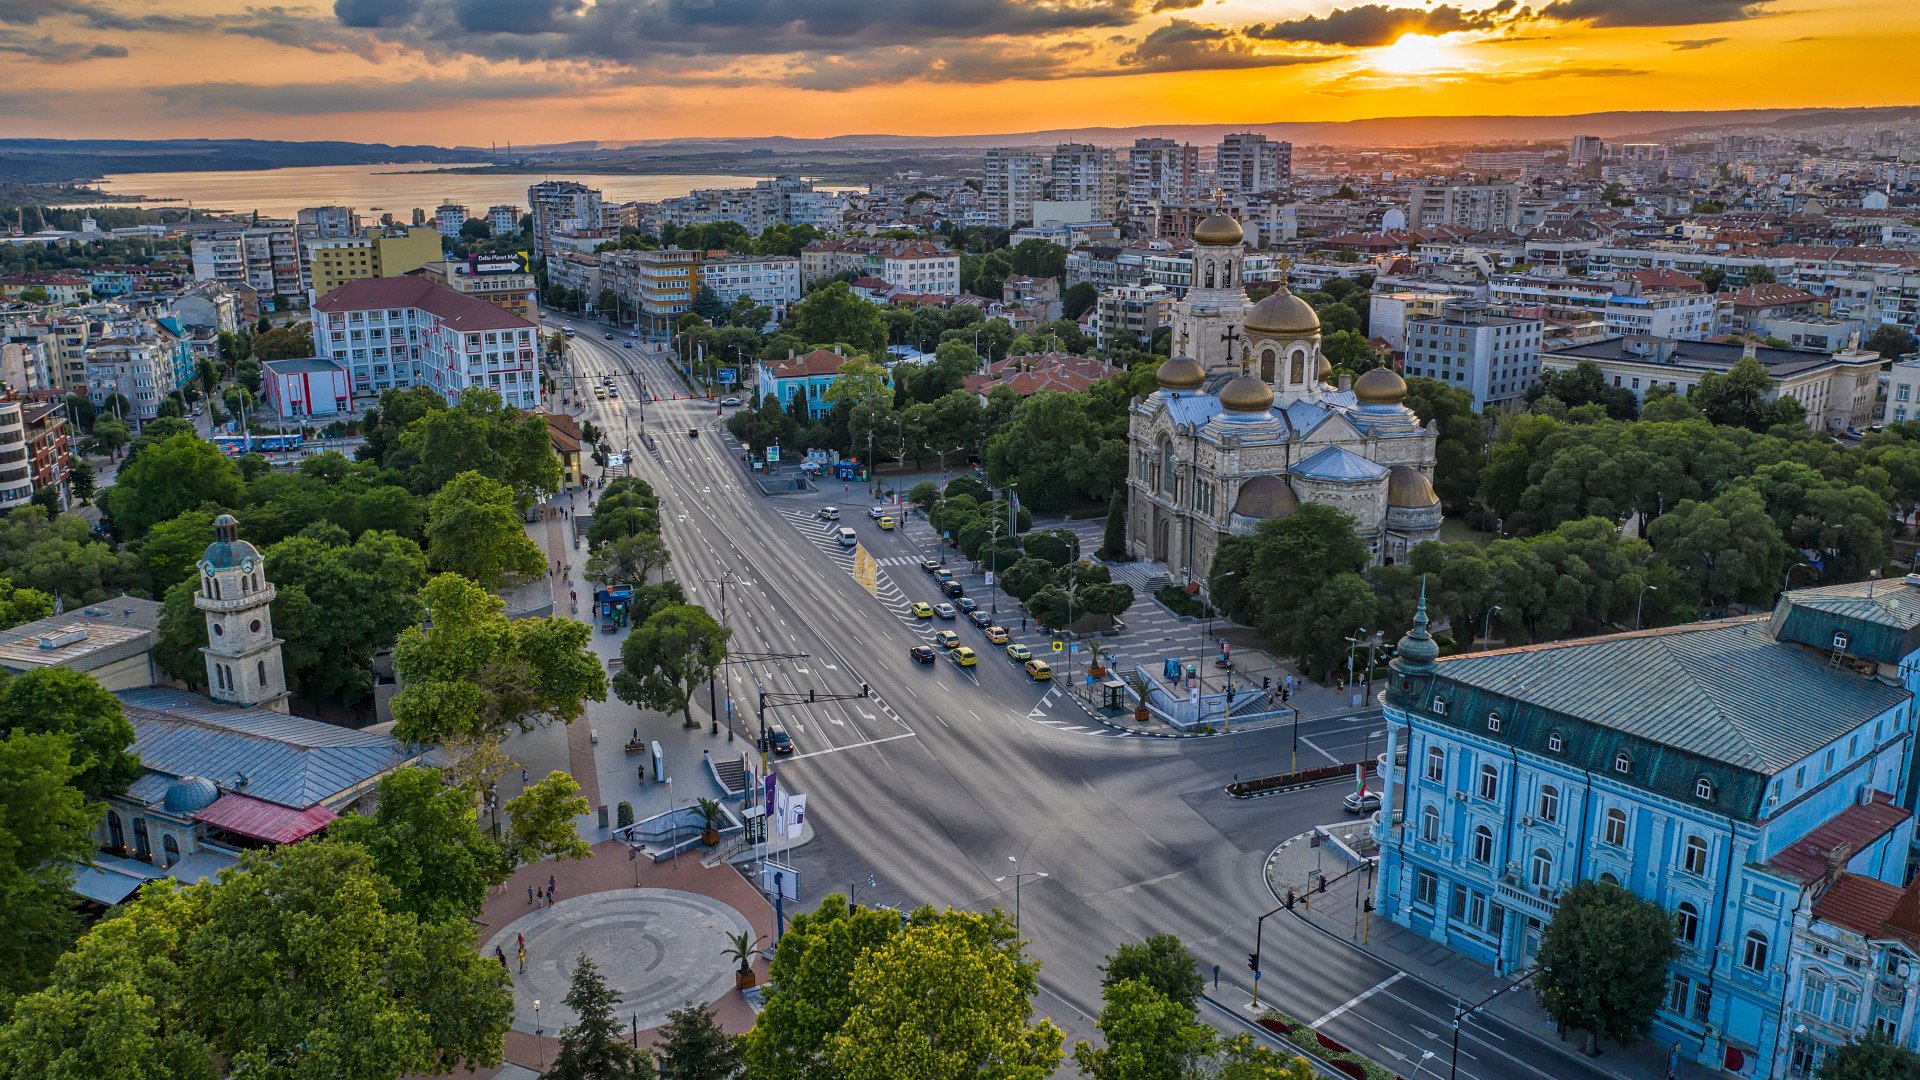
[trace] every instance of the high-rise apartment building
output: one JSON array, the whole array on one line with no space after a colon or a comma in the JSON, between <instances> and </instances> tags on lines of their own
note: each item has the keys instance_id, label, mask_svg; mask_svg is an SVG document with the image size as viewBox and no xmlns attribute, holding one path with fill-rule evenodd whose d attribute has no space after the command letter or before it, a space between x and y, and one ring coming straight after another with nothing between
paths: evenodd
<instances>
[{"instance_id":1,"label":"high-rise apartment building","mask_svg":"<svg viewBox=\"0 0 1920 1080\"><path fill-rule=\"evenodd\" d=\"M1514 227L1519 221L1519 188L1513 183L1474 184L1446 183L1413 186L1407 216L1409 227L1420 229L1448 226L1477 230L1490 230Z\"/></svg>"},{"instance_id":2,"label":"high-rise apartment building","mask_svg":"<svg viewBox=\"0 0 1920 1080\"><path fill-rule=\"evenodd\" d=\"M302 236L321 238L337 238L354 236L360 231L361 218L355 209L343 206L322 206L299 209L296 216L296 231Z\"/></svg>"},{"instance_id":3,"label":"high-rise apartment building","mask_svg":"<svg viewBox=\"0 0 1920 1080\"><path fill-rule=\"evenodd\" d=\"M1050 158L1028 150L995 148L987 150L982 193L983 207L992 222L1010 228L1020 223L1033 221L1033 202L1045 198L1051 166Z\"/></svg>"},{"instance_id":4,"label":"high-rise apartment building","mask_svg":"<svg viewBox=\"0 0 1920 1080\"><path fill-rule=\"evenodd\" d=\"M1520 398L1539 377L1544 321L1538 318L1514 318L1490 313L1485 305L1474 300L1451 302L1439 317L1411 319L1407 324L1404 375L1443 381L1472 393L1476 410Z\"/></svg>"},{"instance_id":5,"label":"high-rise apartment building","mask_svg":"<svg viewBox=\"0 0 1920 1080\"><path fill-rule=\"evenodd\" d=\"M602 228L602 197L600 191L574 181L543 181L528 187L529 204L534 221L534 256L544 261L554 254L554 233L568 230Z\"/></svg>"},{"instance_id":6,"label":"high-rise apartment building","mask_svg":"<svg viewBox=\"0 0 1920 1080\"><path fill-rule=\"evenodd\" d=\"M1573 137L1569 153L1569 164L1576 167L1599 162L1605 157L1605 142L1600 136L1582 135Z\"/></svg>"},{"instance_id":7,"label":"high-rise apartment building","mask_svg":"<svg viewBox=\"0 0 1920 1080\"><path fill-rule=\"evenodd\" d=\"M1121 187L1117 152L1113 148L1084 144L1061 144L1053 151L1050 162L1050 181L1047 188L1047 198L1058 201L1085 201L1093 203L1100 218L1110 220L1118 216Z\"/></svg>"},{"instance_id":8,"label":"high-rise apartment building","mask_svg":"<svg viewBox=\"0 0 1920 1080\"><path fill-rule=\"evenodd\" d=\"M436 226L442 236L457 238L470 215L467 207L461 204L443 203L435 210Z\"/></svg>"},{"instance_id":9,"label":"high-rise apartment building","mask_svg":"<svg viewBox=\"0 0 1920 1080\"><path fill-rule=\"evenodd\" d=\"M412 272L442 257L442 234L431 228L393 227L350 238L308 241L309 275L313 297L325 295L349 280L397 276Z\"/></svg>"},{"instance_id":10,"label":"high-rise apartment building","mask_svg":"<svg viewBox=\"0 0 1920 1080\"><path fill-rule=\"evenodd\" d=\"M1163 204L1183 202L1195 196L1199 183L1199 147L1163 138L1139 138L1129 152L1125 200L1128 211L1138 213L1155 203Z\"/></svg>"},{"instance_id":11,"label":"high-rise apartment building","mask_svg":"<svg viewBox=\"0 0 1920 1080\"><path fill-rule=\"evenodd\" d=\"M1277 192L1288 188L1291 180L1291 144L1283 141L1270 141L1265 135L1257 133L1235 133L1224 136L1216 152L1215 182L1220 189L1228 194L1249 195Z\"/></svg>"},{"instance_id":12,"label":"high-rise apartment building","mask_svg":"<svg viewBox=\"0 0 1920 1080\"><path fill-rule=\"evenodd\" d=\"M263 227L224 230L193 240L191 247L195 281L218 281L231 286L248 286L263 298L272 297L281 303L298 304L305 296L305 283L298 239L293 228Z\"/></svg>"},{"instance_id":13,"label":"high-rise apartment building","mask_svg":"<svg viewBox=\"0 0 1920 1080\"><path fill-rule=\"evenodd\" d=\"M485 217L494 236L500 236L516 232L519 228L522 213L520 207L510 204L490 206Z\"/></svg>"}]
</instances>

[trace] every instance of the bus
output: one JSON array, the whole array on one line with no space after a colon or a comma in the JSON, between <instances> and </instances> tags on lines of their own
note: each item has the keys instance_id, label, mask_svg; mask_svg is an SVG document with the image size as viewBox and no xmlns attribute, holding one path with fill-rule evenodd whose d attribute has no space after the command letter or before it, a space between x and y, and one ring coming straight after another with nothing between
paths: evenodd
<instances>
[{"instance_id":1,"label":"bus","mask_svg":"<svg viewBox=\"0 0 1920 1080\"><path fill-rule=\"evenodd\" d=\"M236 456L250 452L277 452L301 449L305 437L294 434L215 435L212 440L223 453Z\"/></svg>"}]
</instances>

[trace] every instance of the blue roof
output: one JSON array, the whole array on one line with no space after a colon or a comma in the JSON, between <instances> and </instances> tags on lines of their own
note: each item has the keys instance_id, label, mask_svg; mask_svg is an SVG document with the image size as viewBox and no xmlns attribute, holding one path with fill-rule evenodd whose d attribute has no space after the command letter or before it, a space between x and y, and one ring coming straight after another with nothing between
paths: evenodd
<instances>
[{"instance_id":1,"label":"blue roof","mask_svg":"<svg viewBox=\"0 0 1920 1080\"><path fill-rule=\"evenodd\" d=\"M1291 474L1317 480L1340 482L1375 481L1385 478L1389 471L1386 467L1337 446L1328 446L1307 457L1290 469Z\"/></svg>"},{"instance_id":2,"label":"blue roof","mask_svg":"<svg viewBox=\"0 0 1920 1080\"><path fill-rule=\"evenodd\" d=\"M1312 431L1332 415L1332 410L1302 399L1288 404L1283 411L1285 416L1293 431L1303 435Z\"/></svg>"},{"instance_id":3,"label":"blue roof","mask_svg":"<svg viewBox=\"0 0 1920 1080\"><path fill-rule=\"evenodd\" d=\"M203 776L226 790L296 809L322 805L417 758L419 753L387 735L350 729L273 711L225 705L199 695L167 688L138 688L117 693L137 735L132 750L149 770L173 777Z\"/></svg>"},{"instance_id":4,"label":"blue roof","mask_svg":"<svg viewBox=\"0 0 1920 1080\"><path fill-rule=\"evenodd\" d=\"M1170 419L1179 425L1203 425L1224 410L1216 395L1198 392L1183 392L1178 394L1170 393L1166 395L1166 405Z\"/></svg>"}]
</instances>

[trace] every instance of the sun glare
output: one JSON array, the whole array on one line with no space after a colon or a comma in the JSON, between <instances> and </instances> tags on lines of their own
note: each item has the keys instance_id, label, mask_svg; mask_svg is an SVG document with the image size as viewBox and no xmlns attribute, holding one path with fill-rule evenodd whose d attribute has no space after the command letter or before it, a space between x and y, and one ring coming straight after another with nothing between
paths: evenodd
<instances>
[{"instance_id":1,"label":"sun glare","mask_svg":"<svg viewBox=\"0 0 1920 1080\"><path fill-rule=\"evenodd\" d=\"M1429 72L1453 66L1458 62L1457 51L1453 45L1439 37L1415 33L1405 33L1390 45L1376 49L1367 57L1372 67L1383 72L1405 74Z\"/></svg>"}]
</instances>

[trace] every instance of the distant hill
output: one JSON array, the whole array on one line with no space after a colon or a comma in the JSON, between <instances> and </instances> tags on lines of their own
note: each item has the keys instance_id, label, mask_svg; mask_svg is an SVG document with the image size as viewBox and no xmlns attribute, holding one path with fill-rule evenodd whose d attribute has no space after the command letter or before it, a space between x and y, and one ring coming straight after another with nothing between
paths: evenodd
<instances>
[{"instance_id":1,"label":"distant hill","mask_svg":"<svg viewBox=\"0 0 1920 1080\"><path fill-rule=\"evenodd\" d=\"M486 150L415 145L397 146L343 142L294 142L259 140L100 140L0 139L0 176L22 184L53 184L94 178L111 173L271 169L285 167L414 162L457 162L483 160Z\"/></svg>"}]
</instances>

